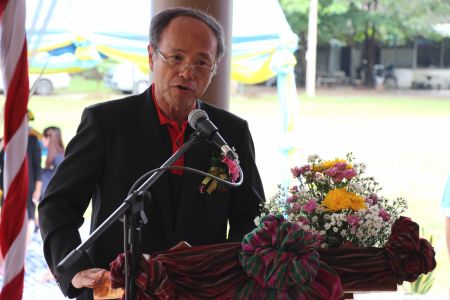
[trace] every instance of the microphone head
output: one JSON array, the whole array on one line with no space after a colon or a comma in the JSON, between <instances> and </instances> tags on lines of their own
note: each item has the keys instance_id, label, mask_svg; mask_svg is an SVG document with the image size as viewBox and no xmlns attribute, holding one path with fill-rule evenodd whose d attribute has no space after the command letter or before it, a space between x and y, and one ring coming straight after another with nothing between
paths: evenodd
<instances>
[{"instance_id":1,"label":"microphone head","mask_svg":"<svg viewBox=\"0 0 450 300\"><path fill-rule=\"evenodd\" d=\"M195 130L197 130L197 122L201 119L209 119L207 113L204 111L200 109L194 109L189 113L188 118L189 125Z\"/></svg>"}]
</instances>

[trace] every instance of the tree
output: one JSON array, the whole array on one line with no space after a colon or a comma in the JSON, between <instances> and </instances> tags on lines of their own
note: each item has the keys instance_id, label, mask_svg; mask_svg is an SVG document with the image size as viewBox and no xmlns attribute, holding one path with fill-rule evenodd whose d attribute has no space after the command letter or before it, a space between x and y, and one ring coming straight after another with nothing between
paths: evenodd
<instances>
[{"instance_id":1,"label":"tree","mask_svg":"<svg viewBox=\"0 0 450 300\"><path fill-rule=\"evenodd\" d=\"M366 85L373 85L373 66L375 62L375 54L377 47L383 44L389 44L394 42L398 44L405 43L417 37L423 37L435 40L443 39L435 32L434 27L437 23L448 21L450 14L450 1L433 0L319 0L318 35L318 41L322 44L328 43L332 39L337 39L349 46L362 46L362 58L367 60ZM279 0L291 28L300 36L300 61L304 70L308 21L309 0Z\"/></svg>"}]
</instances>

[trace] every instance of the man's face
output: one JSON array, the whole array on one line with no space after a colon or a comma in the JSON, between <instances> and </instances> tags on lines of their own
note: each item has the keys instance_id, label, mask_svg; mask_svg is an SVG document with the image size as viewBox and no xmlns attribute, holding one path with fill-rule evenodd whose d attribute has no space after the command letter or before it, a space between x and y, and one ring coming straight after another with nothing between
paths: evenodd
<instances>
[{"instance_id":1,"label":"man's face","mask_svg":"<svg viewBox=\"0 0 450 300\"><path fill-rule=\"evenodd\" d=\"M206 24L196 19L188 17L177 17L171 21L161 34L158 50L148 47L150 68L153 72L153 76L155 84L155 95L157 103L164 111L168 109L169 111L178 110L188 113L192 108L194 101L203 95L209 84L214 73L207 69L215 64L217 42L213 33ZM199 64L203 67L198 68Z\"/></svg>"}]
</instances>

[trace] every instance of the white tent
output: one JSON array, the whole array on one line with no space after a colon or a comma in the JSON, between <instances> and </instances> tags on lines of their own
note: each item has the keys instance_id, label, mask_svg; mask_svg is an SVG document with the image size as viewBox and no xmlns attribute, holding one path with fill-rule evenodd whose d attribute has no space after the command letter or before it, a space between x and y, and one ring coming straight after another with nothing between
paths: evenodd
<instances>
[{"instance_id":1,"label":"white tent","mask_svg":"<svg viewBox=\"0 0 450 300\"><path fill-rule=\"evenodd\" d=\"M44 67L46 73L59 72L76 72L94 67L105 57L135 63L143 72L148 72L147 42L151 13L150 1L130 0L123 2L114 2L107 0L78 0L74 1L38 0L27 0L27 23L29 51L32 56L30 63L30 72L40 73ZM297 49L298 38L292 31L277 0L240 0L233 3L233 18L231 54L231 78L239 82L249 84L262 82L277 75L278 94L283 116L281 148L285 158L295 149L293 143L296 130L296 121L298 110L296 88L293 69L296 62L293 53ZM286 170L287 162L279 164Z\"/></svg>"}]
</instances>

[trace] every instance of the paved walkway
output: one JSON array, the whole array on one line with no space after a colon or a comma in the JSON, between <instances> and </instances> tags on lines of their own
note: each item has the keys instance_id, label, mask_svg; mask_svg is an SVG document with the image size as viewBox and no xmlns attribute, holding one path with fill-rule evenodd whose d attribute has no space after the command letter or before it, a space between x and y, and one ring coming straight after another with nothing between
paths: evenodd
<instances>
[{"instance_id":1,"label":"paved walkway","mask_svg":"<svg viewBox=\"0 0 450 300\"><path fill-rule=\"evenodd\" d=\"M33 233L31 241L27 251L25 266L25 275L23 296L23 300L31 300L44 299L59 300L66 299L53 279L46 282L42 282L43 275L47 273L47 265L44 259L42 247L42 241L39 232L37 233ZM3 283L3 276L0 274L0 287Z\"/></svg>"}]
</instances>

